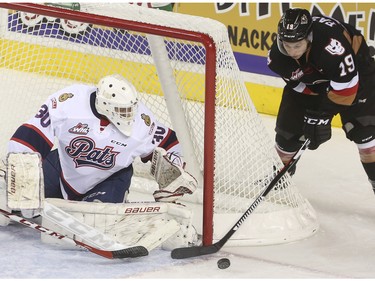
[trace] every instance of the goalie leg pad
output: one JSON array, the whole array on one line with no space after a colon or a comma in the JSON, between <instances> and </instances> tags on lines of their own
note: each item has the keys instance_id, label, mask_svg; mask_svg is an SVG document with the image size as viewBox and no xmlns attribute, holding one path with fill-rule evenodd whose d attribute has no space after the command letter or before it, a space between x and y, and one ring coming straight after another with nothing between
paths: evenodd
<instances>
[{"instance_id":1,"label":"goalie leg pad","mask_svg":"<svg viewBox=\"0 0 375 281\"><path fill-rule=\"evenodd\" d=\"M180 204L168 203L168 216L169 216L179 222L180 226L180 230L177 232L162 244L162 249L167 250L172 250L176 248L185 247L195 246L198 242L198 236L195 228L192 223L192 211L185 206Z\"/></svg>"},{"instance_id":2,"label":"goalie leg pad","mask_svg":"<svg viewBox=\"0 0 375 281\"><path fill-rule=\"evenodd\" d=\"M10 210L7 206L6 183L5 180L5 171L1 170L0 171L1 175L0 176L0 208L9 212L11 212L11 208ZM9 224L10 220L9 218L1 214L0 215L0 226L6 226Z\"/></svg>"},{"instance_id":3,"label":"goalie leg pad","mask_svg":"<svg viewBox=\"0 0 375 281\"><path fill-rule=\"evenodd\" d=\"M83 223L100 231L106 235L113 238L115 242L130 246L137 245L145 246L149 251L159 246L166 241L175 240L172 245L184 246L194 241L187 241L186 233L186 229L191 228L187 223L191 224L191 211L186 209L185 216L183 211L168 213L169 205L174 205L176 204L158 203L153 202L147 203L127 203L123 204L119 203L81 202L48 198L48 202L56 206L74 217ZM56 244L56 240L45 235L41 237L43 242ZM72 238L73 233L66 232L66 229L58 229L58 225L54 225L54 229ZM52 228L51 221L43 217L43 226Z\"/></svg>"}]
</instances>

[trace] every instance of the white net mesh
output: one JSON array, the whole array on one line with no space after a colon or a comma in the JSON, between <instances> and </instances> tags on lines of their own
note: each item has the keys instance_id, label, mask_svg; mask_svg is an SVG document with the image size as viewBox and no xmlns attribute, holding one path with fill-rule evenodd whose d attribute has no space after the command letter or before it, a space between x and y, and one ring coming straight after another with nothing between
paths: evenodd
<instances>
[{"instance_id":1,"label":"white net mesh","mask_svg":"<svg viewBox=\"0 0 375 281\"><path fill-rule=\"evenodd\" d=\"M1 129L2 138L1 143L2 155L6 150L6 143L18 126L31 117L50 94L73 83L83 83L96 84L103 75L119 73L132 82L141 94L142 101L148 105L160 121L176 130L178 136L190 145L198 167L190 167L203 172L205 161L212 161L214 168L214 211L216 222L214 235L220 237L220 233L231 226L232 220L220 221L218 214L237 216L243 213L269 182L282 164L275 151L273 141L267 133L246 89L231 49L225 26L213 20L123 4L77 3L66 11L73 9L99 15L129 20L133 23L145 23L159 26L167 31L161 41L164 45L155 49L167 53L167 66L173 77L172 87L164 82L157 62L162 56L153 57L146 25L126 29L113 27L116 23L107 20L107 24L100 24L104 18L89 16L90 24L77 21L71 21L48 16L42 16L15 10L1 9L0 70L2 79L0 111L5 121ZM279 242L302 238L312 234L318 228L314 211L306 200L300 194L287 174L268 196L265 202L258 207L254 215L264 215L262 224L243 231L249 239L267 240L267 231L273 236L274 228L280 229ZM192 37L190 31L208 35L213 41L216 48L215 79L208 80L207 65L208 52L202 43L191 41ZM165 88L177 88L181 117L177 117L168 110L164 96ZM206 120L206 91L207 81L214 81L215 97L214 120ZM214 125L214 159L204 159L206 129ZM194 203L203 204L201 189L193 198ZM174 125L174 119L183 119L186 130ZM212 227L213 221L204 222Z\"/></svg>"}]
</instances>

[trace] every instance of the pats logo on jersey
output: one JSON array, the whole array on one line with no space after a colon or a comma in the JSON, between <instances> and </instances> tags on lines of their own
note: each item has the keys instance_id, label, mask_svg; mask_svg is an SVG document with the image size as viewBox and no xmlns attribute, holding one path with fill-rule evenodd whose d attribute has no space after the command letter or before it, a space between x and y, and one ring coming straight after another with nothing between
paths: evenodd
<instances>
[{"instance_id":1,"label":"pats logo on jersey","mask_svg":"<svg viewBox=\"0 0 375 281\"><path fill-rule=\"evenodd\" d=\"M58 99L59 99L60 102L63 102L70 98L72 98L74 95L71 93L64 93L60 95Z\"/></svg>"},{"instance_id":2,"label":"pats logo on jersey","mask_svg":"<svg viewBox=\"0 0 375 281\"><path fill-rule=\"evenodd\" d=\"M112 150L115 148L110 146L106 146L103 148L99 148L95 146L95 142L91 138L85 137L76 137L70 142L69 146L65 147L65 151L68 156L72 158L76 165L76 168L83 167L92 167L97 168L102 170L106 170L110 169L115 166L116 160L116 156L120 153Z\"/></svg>"},{"instance_id":3,"label":"pats logo on jersey","mask_svg":"<svg viewBox=\"0 0 375 281\"><path fill-rule=\"evenodd\" d=\"M78 123L78 124L68 130L69 133L77 134L81 135L85 135L88 134L89 130L88 124L86 124Z\"/></svg>"}]
</instances>

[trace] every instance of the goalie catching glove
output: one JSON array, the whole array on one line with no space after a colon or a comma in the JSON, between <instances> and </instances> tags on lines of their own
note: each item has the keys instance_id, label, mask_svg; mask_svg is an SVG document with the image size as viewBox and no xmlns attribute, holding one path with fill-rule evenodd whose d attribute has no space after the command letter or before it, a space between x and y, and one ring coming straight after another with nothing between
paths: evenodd
<instances>
[{"instance_id":1,"label":"goalie catching glove","mask_svg":"<svg viewBox=\"0 0 375 281\"><path fill-rule=\"evenodd\" d=\"M160 202L174 202L185 194L192 194L196 190L197 186L197 180L190 174L183 169L183 165L181 160L179 156L171 154L168 155L166 151L162 148L159 147L154 150L153 155L150 172L155 179L159 186L159 190L155 191L153 194L155 201ZM175 157L174 160L170 158Z\"/></svg>"}]
</instances>

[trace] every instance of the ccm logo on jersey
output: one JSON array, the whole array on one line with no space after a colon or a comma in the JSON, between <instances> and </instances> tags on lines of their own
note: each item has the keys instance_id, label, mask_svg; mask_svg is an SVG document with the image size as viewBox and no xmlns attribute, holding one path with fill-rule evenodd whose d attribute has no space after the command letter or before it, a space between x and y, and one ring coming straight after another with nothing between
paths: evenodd
<instances>
[{"instance_id":1,"label":"ccm logo on jersey","mask_svg":"<svg viewBox=\"0 0 375 281\"><path fill-rule=\"evenodd\" d=\"M111 144L112 143L119 146L124 147L128 146L127 145L127 144L114 140L111 140Z\"/></svg>"},{"instance_id":2,"label":"ccm logo on jersey","mask_svg":"<svg viewBox=\"0 0 375 281\"><path fill-rule=\"evenodd\" d=\"M304 118L304 122L311 125L328 125L330 122L330 118L325 119L315 118L310 118L305 116Z\"/></svg>"}]
</instances>

